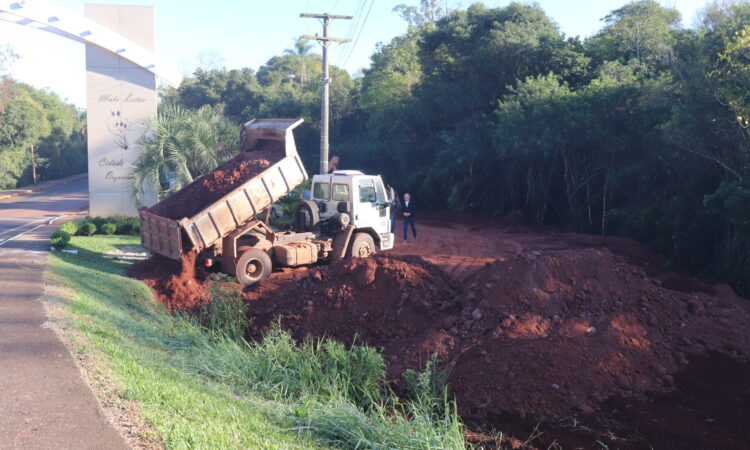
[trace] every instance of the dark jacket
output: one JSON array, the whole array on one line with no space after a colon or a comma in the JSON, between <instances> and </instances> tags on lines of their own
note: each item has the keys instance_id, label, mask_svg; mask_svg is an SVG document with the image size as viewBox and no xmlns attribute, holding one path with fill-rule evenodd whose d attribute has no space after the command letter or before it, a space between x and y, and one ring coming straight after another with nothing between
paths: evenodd
<instances>
[{"instance_id":1,"label":"dark jacket","mask_svg":"<svg viewBox=\"0 0 750 450\"><path fill-rule=\"evenodd\" d=\"M401 203L400 201L397 197L393 199L392 200L390 204L390 213L391 217L395 217L397 215L401 208Z\"/></svg>"},{"instance_id":2,"label":"dark jacket","mask_svg":"<svg viewBox=\"0 0 750 450\"><path fill-rule=\"evenodd\" d=\"M404 212L410 213L409 219L410 218L415 218L416 214L416 209L415 204L413 200L410 200L410 201L407 207L406 202L403 202L401 206L401 210L402 216Z\"/></svg>"}]
</instances>

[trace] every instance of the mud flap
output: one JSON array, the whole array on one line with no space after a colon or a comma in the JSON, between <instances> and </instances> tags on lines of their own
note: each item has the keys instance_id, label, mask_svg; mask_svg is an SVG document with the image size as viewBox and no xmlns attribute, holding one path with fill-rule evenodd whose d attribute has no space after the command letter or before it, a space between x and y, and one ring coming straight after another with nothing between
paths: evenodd
<instances>
[{"instance_id":1,"label":"mud flap","mask_svg":"<svg viewBox=\"0 0 750 450\"><path fill-rule=\"evenodd\" d=\"M337 233L333 240L332 249L330 256L330 261L338 261L344 258L352 235L355 228L354 226L350 224L345 228L341 231Z\"/></svg>"}]
</instances>

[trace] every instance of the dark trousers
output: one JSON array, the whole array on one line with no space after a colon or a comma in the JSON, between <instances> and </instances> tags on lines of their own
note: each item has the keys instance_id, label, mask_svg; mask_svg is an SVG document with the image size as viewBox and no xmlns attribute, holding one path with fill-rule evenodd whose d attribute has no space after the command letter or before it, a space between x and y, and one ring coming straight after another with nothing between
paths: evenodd
<instances>
[{"instance_id":1,"label":"dark trousers","mask_svg":"<svg viewBox=\"0 0 750 450\"><path fill-rule=\"evenodd\" d=\"M392 215L390 219L391 221L391 225L390 232L395 234L396 224L396 220L397 216L395 215L396 214Z\"/></svg>"},{"instance_id":2,"label":"dark trousers","mask_svg":"<svg viewBox=\"0 0 750 450\"><path fill-rule=\"evenodd\" d=\"M408 236L408 227L410 226L414 237L415 239L417 238L417 234L414 217L405 217L404 216L403 221L404 240L407 240Z\"/></svg>"}]
</instances>

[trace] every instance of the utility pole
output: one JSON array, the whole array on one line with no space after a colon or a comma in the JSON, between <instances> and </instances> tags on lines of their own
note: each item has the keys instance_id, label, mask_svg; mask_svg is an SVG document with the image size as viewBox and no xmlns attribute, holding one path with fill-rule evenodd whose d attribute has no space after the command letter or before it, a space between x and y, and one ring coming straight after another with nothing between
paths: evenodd
<instances>
[{"instance_id":1,"label":"utility pole","mask_svg":"<svg viewBox=\"0 0 750 450\"><path fill-rule=\"evenodd\" d=\"M321 116L321 138L320 161L320 174L324 174L328 173L329 136L329 89L330 79L329 75L328 52L329 43L334 42L342 43L351 41L350 39L338 38L328 36L328 27L330 20L335 19L351 20L352 16L335 15L327 14L314 14L302 13L299 17L321 19L323 27L323 35L301 35L300 39L316 40L320 42L323 50L322 62L322 93Z\"/></svg>"}]
</instances>

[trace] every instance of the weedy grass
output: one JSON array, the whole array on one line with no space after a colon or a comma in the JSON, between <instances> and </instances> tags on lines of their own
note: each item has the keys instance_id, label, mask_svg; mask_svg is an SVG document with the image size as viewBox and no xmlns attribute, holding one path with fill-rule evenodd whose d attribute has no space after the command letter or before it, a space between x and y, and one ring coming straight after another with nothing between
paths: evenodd
<instances>
[{"instance_id":1,"label":"weedy grass","mask_svg":"<svg viewBox=\"0 0 750 450\"><path fill-rule=\"evenodd\" d=\"M100 357L106 374L118 387L115 393L125 401L137 404L140 415L167 448L310 448L323 447L364 448L465 448L462 425L443 385L435 384L435 373L414 373L411 391L413 400L405 401L394 395L384 383L385 361L375 349L360 345L347 346L329 339L309 339L297 344L286 332L274 326L261 342L246 342L242 336L247 325L240 299L217 291L215 304L199 317L170 314L154 300L146 286L125 276L128 263L103 255L120 246L138 246L138 237L132 236L73 237L71 245L79 254L54 253L50 259L48 281L53 287L51 300L61 306L53 318L61 327L77 334L74 351Z\"/></svg>"}]
</instances>

